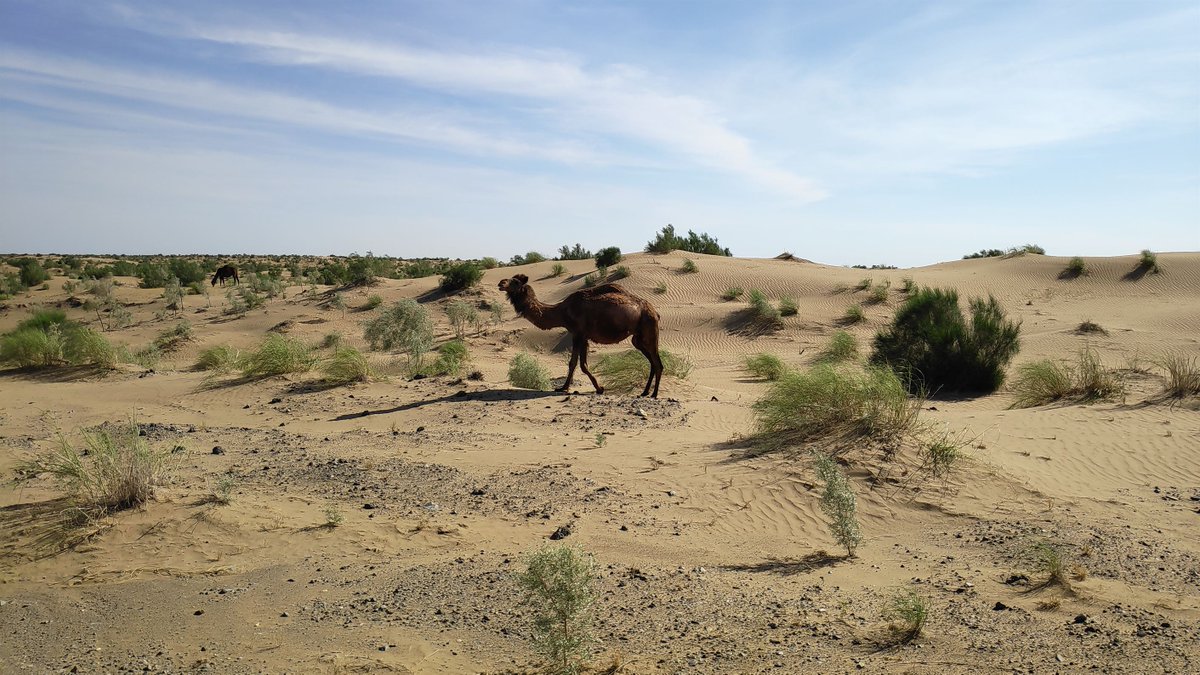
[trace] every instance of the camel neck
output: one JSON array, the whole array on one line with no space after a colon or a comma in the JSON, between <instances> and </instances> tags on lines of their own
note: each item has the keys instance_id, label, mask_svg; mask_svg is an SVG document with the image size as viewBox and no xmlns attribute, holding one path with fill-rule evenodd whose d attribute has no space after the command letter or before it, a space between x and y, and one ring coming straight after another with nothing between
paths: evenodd
<instances>
[{"instance_id":1,"label":"camel neck","mask_svg":"<svg viewBox=\"0 0 1200 675\"><path fill-rule=\"evenodd\" d=\"M539 301L530 288L528 294L521 297L510 296L510 300L518 314L522 316L539 328L544 330L564 326L559 311L559 305L549 305Z\"/></svg>"}]
</instances>

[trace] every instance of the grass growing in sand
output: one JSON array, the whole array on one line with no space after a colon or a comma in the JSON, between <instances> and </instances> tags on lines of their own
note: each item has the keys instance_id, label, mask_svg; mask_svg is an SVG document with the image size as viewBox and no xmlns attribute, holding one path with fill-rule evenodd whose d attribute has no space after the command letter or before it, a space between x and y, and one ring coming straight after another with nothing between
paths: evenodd
<instances>
[{"instance_id":1,"label":"grass growing in sand","mask_svg":"<svg viewBox=\"0 0 1200 675\"><path fill-rule=\"evenodd\" d=\"M862 307L858 304L853 304L848 306L840 320L842 324L851 325L856 324L865 320L865 315Z\"/></svg>"},{"instance_id":2,"label":"grass growing in sand","mask_svg":"<svg viewBox=\"0 0 1200 675\"><path fill-rule=\"evenodd\" d=\"M668 292L668 287L666 283L661 281L654 287L653 291L657 294L664 294Z\"/></svg>"},{"instance_id":3,"label":"grass growing in sand","mask_svg":"<svg viewBox=\"0 0 1200 675\"><path fill-rule=\"evenodd\" d=\"M592 369L605 388L615 392L632 392L643 388L650 373L649 361L640 351L630 349L621 352L606 354L598 359ZM663 375L683 379L689 375L692 367L690 359L665 350L660 349L659 354L663 364Z\"/></svg>"},{"instance_id":4,"label":"grass growing in sand","mask_svg":"<svg viewBox=\"0 0 1200 675\"><path fill-rule=\"evenodd\" d=\"M697 273L699 270L695 262L691 259L685 259L679 268L679 272L686 274Z\"/></svg>"},{"instance_id":5,"label":"grass growing in sand","mask_svg":"<svg viewBox=\"0 0 1200 675\"><path fill-rule=\"evenodd\" d=\"M266 377L291 373L306 372L312 368L316 360L311 347L297 340L274 334L267 336L257 349L244 357L240 364L243 376L250 378Z\"/></svg>"},{"instance_id":6,"label":"grass growing in sand","mask_svg":"<svg viewBox=\"0 0 1200 675\"><path fill-rule=\"evenodd\" d=\"M172 328L160 332L153 342L153 346L159 350L166 352L173 351L192 339L193 335L193 330L191 325L187 320L182 320Z\"/></svg>"},{"instance_id":7,"label":"grass growing in sand","mask_svg":"<svg viewBox=\"0 0 1200 675\"><path fill-rule=\"evenodd\" d=\"M534 646L545 658L552 673L570 675L582 672L591 657L593 647L598 641L594 633L594 607L597 597L593 582L599 570L592 556L575 547L562 545L553 547L544 547L526 560L526 569L517 576L518 584L525 594L524 603L532 612Z\"/></svg>"},{"instance_id":8,"label":"grass growing in sand","mask_svg":"<svg viewBox=\"0 0 1200 675\"><path fill-rule=\"evenodd\" d=\"M1048 540L1041 540L1031 544L1023 554L1029 559L1033 573L1045 576L1041 586L1057 585L1069 588L1072 579L1079 581L1086 579L1087 571L1081 565L1071 563L1066 553L1062 547Z\"/></svg>"},{"instance_id":9,"label":"grass growing in sand","mask_svg":"<svg viewBox=\"0 0 1200 675\"><path fill-rule=\"evenodd\" d=\"M375 309L382 305L383 301L383 297L377 294L373 294L368 297L366 303L362 306L363 311L370 311Z\"/></svg>"},{"instance_id":10,"label":"grass growing in sand","mask_svg":"<svg viewBox=\"0 0 1200 675\"><path fill-rule=\"evenodd\" d=\"M344 516L338 507L332 504L328 504L323 509L323 513L325 520L321 527L332 529L340 526L344 520Z\"/></svg>"},{"instance_id":11,"label":"grass growing in sand","mask_svg":"<svg viewBox=\"0 0 1200 675\"><path fill-rule=\"evenodd\" d=\"M848 557L854 556L856 549L862 542L862 536L856 513L856 496L845 474L830 456L816 451L813 456L814 469L818 477L824 484L821 501L821 508L829 519L829 528L833 537L847 552Z\"/></svg>"},{"instance_id":12,"label":"grass growing in sand","mask_svg":"<svg viewBox=\"0 0 1200 675\"><path fill-rule=\"evenodd\" d=\"M1084 260L1080 257L1076 256L1071 258L1067 265L1060 275L1061 278L1075 278L1081 276L1087 276L1089 273Z\"/></svg>"},{"instance_id":13,"label":"grass growing in sand","mask_svg":"<svg viewBox=\"0 0 1200 675\"><path fill-rule=\"evenodd\" d=\"M228 345L217 345L203 350L200 354L195 367L199 370L213 371L217 373L226 373L238 368L241 358L241 351Z\"/></svg>"},{"instance_id":14,"label":"grass growing in sand","mask_svg":"<svg viewBox=\"0 0 1200 675\"><path fill-rule=\"evenodd\" d=\"M858 341L853 335L845 331L839 330L833 334L828 345L818 354L817 360L821 363L840 363L857 359L859 352Z\"/></svg>"},{"instance_id":15,"label":"grass growing in sand","mask_svg":"<svg viewBox=\"0 0 1200 675\"><path fill-rule=\"evenodd\" d=\"M510 362L508 377L511 384L519 388L540 391L550 390L550 383L548 371L532 356L525 353L519 353Z\"/></svg>"},{"instance_id":16,"label":"grass growing in sand","mask_svg":"<svg viewBox=\"0 0 1200 675\"><path fill-rule=\"evenodd\" d=\"M481 322L478 310L475 306L465 300L457 299L448 304L445 311L458 340L464 340L468 326L480 330Z\"/></svg>"},{"instance_id":17,"label":"grass growing in sand","mask_svg":"<svg viewBox=\"0 0 1200 675\"><path fill-rule=\"evenodd\" d=\"M431 363L422 363L413 369L413 374L421 374L427 376L457 375L461 373L469 360L469 354L466 344L459 340L451 340L441 345L437 351L436 357Z\"/></svg>"},{"instance_id":18,"label":"grass growing in sand","mask_svg":"<svg viewBox=\"0 0 1200 675\"><path fill-rule=\"evenodd\" d=\"M778 357L772 354L763 353L746 356L743 365L744 369L753 375L771 381L778 380L791 369Z\"/></svg>"},{"instance_id":19,"label":"grass growing in sand","mask_svg":"<svg viewBox=\"0 0 1200 675\"><path fill-rule=\"evenodd\" d=\"M135 422L119 426L113 434L103 430L83 433L84 449L78 448L61 434L58 439L58 447L50 453L33 460L20 468L23 475L49 474L63 487L74 509L85 518L92 518L140 505L150 499L155 488L168 482L171 475L168 459L171 453L151 449Z\"/></svg>"},{"instance_id":20,"label":"grass growing in sand","mask_svg":"<svg viewBox=\"0 0 1200 675\"><path fill-rule=\"evenodd\" d=\"M757 289L752 289L749 293L748 299L749 305L749 317L750 321L757 325L776 326L781 325L780 320L780 312L772 305L763 292Z\"/></svg>"},{"instance_id":21,"label":"grass growing in sand","mask_svg":"<svg viewBox=\"0 0 1200 675\"><path fill-rule=\"evenodd\" d=\"M407 353L411 362L419 362L423 354L433 346L433 324L427 309L412 299L405 299L395 303L384 311L377 317L364 323L364 337L372 350L385 350L400 349Z\"/></svg>"},{"instance_id":22,"label":"grass growing in sand","mask_svg":"<svg viewBox=\"0 0 1200 675\"><path fill-rule=\"evenodd\" d=\"M0 363L17 367L33 367L40 368L69 365L92 365L103 368L114 368L117 362L118 352L102 335L83 325L65 319L61 312L38 312L15 330L0 337Z\"/></svg>"},{"instance_id":23,"label":"grass growing in sand","mask_svg":"<svg viewBox=\"0 0 1200 675\"><path fill-rule=\"evenodd\" d=\"M897 437L915 426L921 403L921 399L910 399L900 379L889 369L878 367L862 369L837 367L827 364L820 364L808 371L787 373L778 380L761 399L753 404L757 434L751 441L761 449L768 450L797 445L807 441L831 438L864 437L889 439Z\"/></svg>"},{"instance_id":24,"label":"grass growing in sand","mask_svg":"<svg viewBox=\"0 0 1200 675\"><path fill-rule=\"evenodd\" d=\"M930 601L909 588L896 591L889 601L887 608L884 613L884 618L892 622L891 628L897 635L901 643L907 643L920 635L929 617Z\"/></svg>"},{"instance_id":25,"label":"grass growing in sand","mask_svg":"<svg viewBox=\"0 0 1200 675\"><path fill-rule=\"evenodd\" d=\"M1158 263L1156 254L1147 248L1146 250L1141 251L1138 267L1138 271L1148 273L1159 274L1161 269Z\"/></svg>"},{"instance_id":26,"label":"grass growing in sand","mask_svg":"<svg viewBox=\"0 0 1200 675\"><path fill-rule=\"evenodd\" d=\"M365 356L359 350L349 346L342 346L335 349L333 356L322 365L323 381L333 384L345 384L366 381L372 377L373 372Z\"/></svg>"},{"instance_id":27,"label":"grass growing in sand","mask_svg":"<svg viewBox=\"0 0 1200 675\"><path fill-rule=\"evenodd\" d=\"M455 292L469 288L479 283L483 275L483 269L477 264L469 262L464 262L449 267L442 275L440 287L445 292Z\"/></svg>"},{"instance_id":28,"label":"grass growing in sand","mask_svg":"<svg viewBox=\"0 0 1200 675\"><path fill-rule=\"evenodd\" d=\"M551 268L549 276L552 278L556 278L560 276L565 273L566 269L562 263L555 263Z\"/></svg>"},{"instance_id":29,"label":"grass growing in sand","mask_svg":"<svg viewBox=\"0 0 1200 675\"><path fill-rule=\"evenodd\" d=\"M741 297L745 292L743 288L735 286L728 287L721 296L722 299L728 301L732 301Z\"/></svg>"},{"instance_id":30,"label":"grass growing in sand","mask_svg":"<svg viewBox=\"0 0 1200 675\"><path fill-rule=\"evenodd\" d=\"M1028 408L1066 399L1086 402L1110 398L1124 391L1124 385L1114 372L1104 366L1095 350L1087 348L1081 350L1074 365L1047 359L1025 364L1018 369L1018 375L1011 387L1014 397L1013 408Z\"/></svg>"},{"instance_id":31,"label":"grass growing in sand","mask_svg":"<svg viewBox=\"0 0 1200 675\"><path fill-rule=\"evenodd\" d=\"M793 316L798 314L798 305L794 298L784 296L779 302L779 314L782 316Z\"/></svg>"},{"instance_id":32,"label":"grass growing in sand","mask_svg":"<svg viewBox=\"0 0 1200 675\"><path fill-rule=\"evenodd\" d=\"M1180 351L1168 352L1153 363L1166 372L1167 378L1165 386L1167 395L1181 399L1187 396L1200 395L1200 358L1189 356Z\"/></svg>"}]
</instances>

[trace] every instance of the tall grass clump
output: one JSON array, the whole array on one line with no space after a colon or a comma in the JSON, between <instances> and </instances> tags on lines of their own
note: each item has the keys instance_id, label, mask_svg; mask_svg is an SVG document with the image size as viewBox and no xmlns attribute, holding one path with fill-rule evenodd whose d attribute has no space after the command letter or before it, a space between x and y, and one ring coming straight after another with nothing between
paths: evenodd
<instances>
[{"instance_id":1,"label":"tall grass clump","mask_svg":"<svg viewBox=\"0 0 1200 675\"><path fill-rule=\"evenodd\" d=\"M102 335L91 329L75 322L59 318L55 312L39 313L24 322L15 330L0 337L0 363L17 367L32 367L39 368L70 365L91 365L103 368L114 368L117 362L117 350Z\"/></svg>"},{"instance_id":2,"label":"tall grass clump","mask_svg":"<svg viewBox=\"0 0 1200 675\"><path fill-rule=\"evenodd\" d=\"M923 288L911 295L896 312L890 326L875 335L871 363L891 367L902 379L909 390L914 392L939 390L993 392L1003 384L1007 365L1019 350L1020 324L1007 319L1004 311L994 298L969 300L971 320L967 323L958 304L957 291Z\"/></svg>"},{"instance_id":3,"label":"tall grass clump","mask_svg":"<svg viewBox=\"0 0 1200 675\"><path fill-rule=\"evenodd\" d=\"M1042 360L1022 365L1011 387L1014 398L1013 408L1029 408L1065 399L1088 401L1110 398L1124 391L1124 384L1113 371L1105 367L1095 350L1087 348L1081 350L1074 365L1050 360Z\"/></svg>"},{"instance_id":4,"label":"tall grass clump","mask_svg":"<svg viewBox=\"0 0 1200 675\"><path fill-rule=\"evenodd\" d=\"M630 392L642 389L650 374L649 360L639 351L634 348L615 353L606 354L597 359L591 369L606 389L616 392ZM693 364L687 357L660 349L659 354L663 364L663 375L684 380L690 373Z\"/></svg>"},{"instance_id":5,"label":"tall grass clump","mask_svg":"<svg viewBox=\"0 0 1200 675\"><path fill-rule=\"evenodd\" d=\"M656 285L653 290L657 294L663 294L667 293L668 289L667 284L663 281L659 281Z\"/></svg>"},{"instance_id":6,"label":"tall grass clump","mask_svg":"<svg viewBox=\"0 0 1200 675\"><path fill-rule=\"evenodd\" d=\"M766 324L771 325L780 323L780 311L772 305L763 292L757 289L752 289L749 293L748 297L749 307L749 316L752 321L758 324Z\"/></svg>"},{"instance_id":7,"label":"tall grass clump","mask_svg":"<svg viewBox=\"0 0 1200 675\"><path fill-rule=\"evenodd\" d=\"M377 317L364 324L364 337L372 350L389 350L398 349L407 353L411 361L419 362L424 354L433 346L433 324L427 309L412 299L405 299L397 302L385 310Z\"/></svg>"},{"instance_id":8,"label":"tall grass clump","mask_svg":"<svg viewBox=\"0 0 1200 675\"><path fill-rule=\"evenodd\" d=\"M383 297L377 294L373 294L368 297L366 302L363 306L363 311L370 311L375 309L382 305L383 301Z\"/></svg>"},{"instance_id":9,"label":"tall grass clump","mask_svg":"<svg viewBox=\"0 0 1200 675\"><path fill-rule=\"evenodd\" d=\"M697 264L691 259L685 259L679 269L680 273L688 274L697 273L699 270Z\"/></svg>"},{"instance_id":10,"label":"tall grass clump","mask_svg":"<svg viewBox=\"0 0 1200 675\"><path fill-rule=\"evenodd\" d=\"M196 363L195 368L199 370L212 371L216 373L226 373L238 368L241 358L240 351L228 345L218 345L202 350Z\"/></svg>"},{"instance_id":11,"label":"tall grass clump","mask_svg":"<svg viewBox=\"0 0 1200 675\"><path fill-rule=\"evenodd\" d=\"M322 365L323 379L327 382L333 384L346 384L367 381L372 376L373 372L365 356L354 347L344 346L335 349L334 355Z\"/></svg>"},{"instance_id":12,"label":"tall grass clump","mask_svg":"<svg viewBox=\"0 0 1200 675\"><path fill-rule=\"evenodd\" d=\"M845 474L830 456L816 451L813 458L814 469L818 477L824 484L821 501L821 508L828 518L830 531L835 540L846 550L848 558L854 556L856 549L862 542L862 536L856 513L856 497L852 487Z\"/></svg>"},{"instance_id":13,"label":"tall grass clump","mask_svg":"<svg viewBox=\"0 0 1200 675\"><path fill-rule=\"evenodd\" d=\"M79 448L60 434L56 450L33 460L20 469L23 475L49 474L63 487L72 505L80 515L90 518L141 505L152 497L155 488L168 482L171 474L168 460L170 452L152 450L134 422L119 427L112 433L103 430L83 433L84 447Z\"/></svg>"},{"instance_id":14,"label":"tall grass clump","mask_svg":"<svg viewBox=\"0 0 1200 675\"><path fill-rule=\"evenodd\" d=\"M448 304L445 311L458 340L464 340L468 327L473 327L476 331L480 328L481 322L477 308L466 300L456 299Z\"/></svg>"},{"instance_id":15,"label":"tall grass clump","mask_svg":"<svg viewBox=\"0 0 1200 675\"><path fill-rule=\"evenodd\" d=\"M892 622L892 630L898 635L900 642L907 643L920 635L928 619L930 603L928 599L911 590L899 590L890 598L888 606L884 613L884 618Z\"/></svg>"},{"instance_id":16,"label":"tall grass clump","mask_svg":"<svg viewBox=\"0 0 1200 675\"><path fill-rule=\"evenodd\" d=\"M890 288L890 280L883 280L885 281L873 285L870 290L867 301L871 304L881 304L887 302Z\"/></svg>"},{"instance_id":17,"label":"tall grass clump","mask_svg":"<svg viewBox=\"0 0 1200 675\"><path fill-rule=\"evenodd\" d=\"M465 343L459 340L451 340L441 345L436 352L436 358L431 362L423 364L414 369L414 375L418 373L429 376L457 375L461 373L469 360L469 354Z\"/></svg>"},{"instance_id":18,"label":"tall grass clump","mask_svg":"<svg viewBox=\"0 0 1200 675\"><path fill-rule=\"evenodd\" d=\"M311 369L315 362L311 347L299 341L274 334L267 336L256 350L246 355L240 365L244 377L265 377L290 373L305 372Z\"/></svg>"},{"instance_id":19,"label":"tall grass clump","mask_svg":"<svg viewBox=\"0 0 1200 675\"><path fill-rule=\"evenodd\" d=\"M546 660L551 672L561 675L574 675L583 671L591 657L592 648L598 641L594 633L594 606L598 595L593 585L598 572L594 559L580 549L566 545L545 547L529 557L524 571L518 575L517 582L525 595L524 604L530 608L533 622L533 644Z\"/></svg>"},{"instance_id":20,"label":"tall grass clump","mask_svg":"<svg viewBox=\"0 0 1200 675\"><path fill-rule=\"evenodd\" d=\"M1068 559L1061 547L1047 540L1040 540L1029 545L1025 552L1025 556L1029 559L1033 572L1045 576L1042 586L1057 585L1070 587L1070 567Z\"/></svg>"},{"instance_id":21,"label":"tall grass clump","mask_svg":"<svg viewBox=\"0 0 1200 675\"><path fill-rule=\"evenodd\" d=\"M758 353L744 357L743 368L753 375L771 381L778 380L791 369L777 356L766 353Z\"/></svg>"},{"instance_id":22,"label":"tall grass clump","mask_svg":"<svg viewBox=\"0 0 1200 675\"><path fill-rule=\"evenodd\" d=\"M725 301L732 301L741 297L745 292L743 288L736 286L728 287L721 296Z\"/></svg>"},{"instance_id":23,"label":"tall grass clump","mask_svg":"<svg viewBox=\"0 0 1200 675\"><path fill-rule=\"evenodd\" d=\"M859 352L858 342L855 336L845 331L839 330L833 334L828 345L818 354L818 363L839 363L857 359Z\"/></svg>"},{"instance_id":24,"label":"tall grass clump","mask_svg":"<svg viewBox=\"0 0 1200 675\"><path fill-rule=\"evenodd\" d=\"M483 270L477 263L465 262L450 266L442 275L440 286L443 291L453 292L469 288L479 283L483 275Z\"/></svg>"},{"instance_id":25,"label":"tall grass clump","mask_svg":"<svg viewBox=\"0 0 1200 675\"><path fill-rule=\"evenodd\" d=\"M1200 361L1197 357L1185 355L1181 350L1168 353L1153 362L1166 372L1166 393L1171 397L1182 398L1187 396L1200 395Z\"/></svg>"},{"instance_id":26,"label":"tall grass clump","mask_svg":"<svg viewBox=\"0 0 1200 675\"><path fill-rule=\"evenodd\" d=\"M546 391L550 389L550 381L548 371L531 355L524 353L519 353L511 360L508 375L510 383L519 388L541 391Z\"/></svg>"},{"instance_id":27,"label":"tall grass clump","mask_svg":"<svg viewBox=\"0 0 1200 675\"><path fill-rule=\"evenodd\" d=\"M809 441L867 437L889 441L914 427L921 402L917 399L910 400L902 382L889 368L869 367L865 369L841 368L822 363L808 371L785 373L754 406L757 434L751 441L761 449L768 450L797 445Z\"/></svg>"},{"instance_id":28,"label":"tall grass clump","mask_svg":"<svg viewBox=\"0 0 1200 675\"><path fill-rule=\"evenodd\" d=\"M1071 258L1065 268L1060 274L1060 278L1075 278L1081 276L1087 276L1089 273L1084 260L1080 257L1076 256Z\"/></svg>"},{"instance_id":29,"label":"tall grass clump","mask_svg":"<svg viewBox=\"0 0 1200 675\"><path fill-rule=\"evenodd\" d=\"M796 301L790 297L785 297L780 299L779 304L779 314L782 316L793 316L798 314L798 306Z\"/></svg>"},{"instance_id":30,"label":"tall grass clump","mask_svg":"<svg viewBox=\"0 0 1200 675\"><path fill-rule=\"evenodd\" d=\"M849 305L840 319L841 324L851 325L865 321L865 314L861 305L857 304Z\"/></svg>"},{"instance_id":31,"label":"tall grass clump","mask_svg":"<svg viewBox=\"0 0 1200 675\"><path fill-rule=\"evenodd\" d=\"M614 281L626 278L631 276L631 271L626 265L618 265L611 275L610 280Z\"/></svg>"},{"instance_id":32,"label":"tall grass clump","mask_svg":"<svg viewBox=\"0 0 1200 675\"><path fill-rule=\"evenodd\" d=\"M190 323L185 319L180 321L172 328L160 332L153 342L153 346L161 351L173 351L192 339L193 335L193 330Z\"/></svg>"},{"instance_id":33,"label":"tall grass clump","mask_svg":"<svg viewBox=\"0 0 1200 675\"><path fill-rule=\"evenodd\" d=\"M565 273L566 269L562 263L559 262L552 265L551 270L549 276L552 278L556 278L560 276Z\"/></svg>"}]
</instances>

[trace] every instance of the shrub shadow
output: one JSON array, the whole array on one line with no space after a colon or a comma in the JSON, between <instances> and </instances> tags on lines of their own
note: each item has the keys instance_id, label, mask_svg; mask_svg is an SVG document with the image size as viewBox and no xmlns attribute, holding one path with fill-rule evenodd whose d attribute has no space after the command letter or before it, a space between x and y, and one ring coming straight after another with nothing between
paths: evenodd
<instances>
[{"instance_id":1,"label":"shrub shadow","mask_svg":"<svg viewBox=\"0 0 1200 675\"><path fill-rule=\"evenodd\" d=\"M722 327L728 332L732 334L750 338L759 337L777 332L783 328L782 320L765 318L758 315L753 308L744 308L733 312L722 320Z\"/></svg>"},{"instance_id":2,"label":"shrub shadow","mask_svg":"<svg viewBox=\"0 0 1200 675\"><path fill-rule=\"evenodd\" d=\"M484 402L519 401L533 400L551 397L560 397L572 395L563 392L514 389L486 390L476 392L467 392L461 390L453 394L431 399L422 400L396 406L388 409L368 410L340 415L331 419L333 421L346 421L371 416L398 412L420 408L438 403L475 401Z\"/></svg>"},{"instance_id":3,"label":"shrub shadow","mask_svg":"<svg viewBox=\"0 0 1200 675\"><path fill-rule=\"evenodd\" d=\"M742 565L727 565L720 568L729 571L777 574L783 576L790 576L809 573L821 569L834 566L847 560L845 556L834 556L822 550L810 553L798 559L784 558L770 558L761 562Z\"/></svg>"},{"instance_id":4,"label":"shrub shadow","mask_svg":"<svg viewBox=\"0 0 1200 675\"><path fill-rule=\"evenodd\" d=\"M1132 270L1121 277L1123 281L1128 281L1132 282L1141 280L1144 277L1152 272L1153 267L1149 265L1140 264Z\"/></svg>"},{"instance_id":5,"label":"shrub shadow","mask_svg":"<svg viewBox=\"0 0 1200 675\"><path fill-rule=\"evenodd\" d=\"M21 379L35 382L56 383L76 382L88 379L101 378L114 371L99 366L91 365L79 365L77 366L44 366L40 367L32 366L0 371L0 379Z\"/></svg>"}]
</instances>

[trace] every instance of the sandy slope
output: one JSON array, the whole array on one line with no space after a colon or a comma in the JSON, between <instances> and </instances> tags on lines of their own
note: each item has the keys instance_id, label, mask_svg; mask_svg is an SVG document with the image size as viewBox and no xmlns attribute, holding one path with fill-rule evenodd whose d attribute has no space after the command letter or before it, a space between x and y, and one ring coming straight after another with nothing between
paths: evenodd
<instances>
[{"instance_id":1,"label":"sandy slope","mask_svg":"<svg viewBox=\"0 0 1200 675\"><path fill-rule=\"evenodd\" d=\"M512 390L505 381L509 358L530 350L559 377L566 372L561 331L539 331L511 314L467 339L482 380L401 378L333 389L312 386L316 375L215 383L189 368L202 348L221 343L250 349L272 326L313 344L335 330L360 347L363 313L332 310L290 288L289 296L232 321L221 313L223 295L187 299L196 339L149 373L131 365L112 375L0 372L0 470L7 478L20 461L52 447L53 435L136 416L156 447L178 447L175 481L143 509L114 516L99 535L72 550L43 557L33 541L57 508L55 485L45 477L0 492L0 672L155 670L229 672L486 672L530 670L529 627L511 576L521 559L561 525L600 562L599 664L630 672L826 672L1033 671L1182 672L1200 670L1200 415L1194 402L1161 403L1158 373L1129 373L1125 400L1010 411L1008 394L927 402L922 420L970 440L970 461L943 481L919 474L909 453L887 464L865 447L849 454L867 541L854 560L837 558L806 463L784 454L741 459L736 438L753 427L751 405L767 387L738 367L744 354L767 350L798 366L808 365L837 329L847 306L867 300L859 281L892 282L887 303L863 305L868 321L848 328L865 346L901 300L901 281L958 289L962 297L992 294L1024 325L1019 364L1045 357L1067 359L1088 344L1112 367L1140 369L1168 349L1200 356L1200 253L1160 254L1164 274L1129 278L1136 256L1087 260L1090 276L1059 279L1068 259L1042 256L961 261L910 270L852 270L805 262L692 256L701 271L682 275L678 254L629 256L627 287L654 302L663 318L662 347L690 357L695 367L686 381L665 380L660 401L595 394L578 378L575 396ZM729 318L745 304L719 299L730 285L795 299L801 311L776 332L750 335ZM881 610L896 587L916 589L933 601L929 626L913 645L894 646ZM544 301L557 301L579 288L591 261L567 263L568 275L548 279L551 262L487 272L480 297L497 301L499 279L524 271ZM1043 537L1058 542L1088 575L1070 587L1040 589L1022 554ZM173 322L154 320L162 298L125 280L117 292L139 321L109 337L139 347ZM384 282L370 291L392 300L431 296L442 340L451 335L432 279ZM23 319L22 306L66 299L57 280L0 313L0 331ZM224 507L204 501L219 475L236 476L235 500ZM345 515L340 528L321 527L331 506ZM1084 319L1101 324L1108 334L1076 334ZM398 373L394 355L375 355L375 364ZM360 305L369 291L350 291L348 305Z\"/></svg>"}]
</instances>

